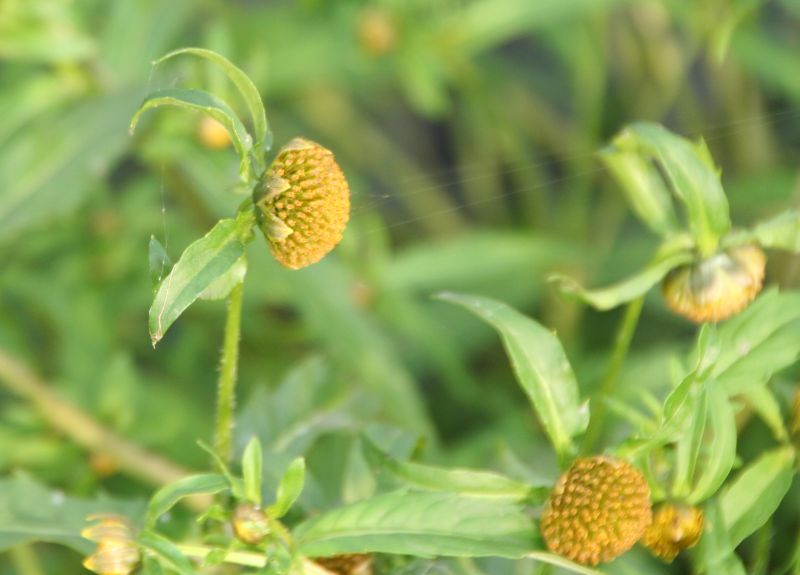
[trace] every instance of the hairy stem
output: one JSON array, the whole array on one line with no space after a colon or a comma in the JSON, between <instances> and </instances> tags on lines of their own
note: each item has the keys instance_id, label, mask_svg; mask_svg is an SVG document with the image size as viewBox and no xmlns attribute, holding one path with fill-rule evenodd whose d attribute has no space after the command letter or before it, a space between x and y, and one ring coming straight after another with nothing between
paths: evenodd
<instances>
[{"instance_id":1,"label":"hairy stem","mask_svg":"<svg viewBox=\"0 0 800 575\"><path fill-rule=\"evenodd\" d=\"M215 448L224 461L229 462L232 457L232 442L233 416L235 404L235 390L238 364L240 333L241 314L244 284L240 283L234 287L229 296L219 377L217 402Z\"/></svg>"},{"instance_id":2,"label":"hairy stem","mask_svg":"<svg viewBox=\"0 0 800 575\"><path fill-rule=\"evenodd\" d=\"M35 374L19 361L0 349L0 384L30 403L51 426L91 452L104 455L116 462L123 471L148 483L158 486L174 481L191 473L157 454L149 452L103 426L90 415L60 396Z\"/></svg>"},{"instance_id":3,"label":"hairy stem","mask_svg":"<svg viewBox=\"0 0 800 575\"><path fill-rule=\"evenodd\" d=\"M612 395L631 344L641 313L644 301L644 296L640 296L627 305L621 322L616 335L613 351L609 364L599 388L591 401L591 416L589 425L582 444L582 453L587 454L591 453L602 433L605 415L607 410L605 399Z\"/></svg>"}]
</instances>

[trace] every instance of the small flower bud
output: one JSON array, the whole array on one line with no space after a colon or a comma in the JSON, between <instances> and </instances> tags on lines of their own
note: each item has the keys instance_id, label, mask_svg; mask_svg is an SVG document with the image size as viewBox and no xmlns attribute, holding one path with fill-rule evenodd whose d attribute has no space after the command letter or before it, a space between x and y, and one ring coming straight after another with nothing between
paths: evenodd
<instances>
[{"instance_id":1,"label":"small flower bud","mask_svg":"<svg viewBox=\"0 0 800 575\"><path fill-rule=\"evenodd\" d=\"M127 575L134 570L139 561L140 555L138 547L134 541L131 527L125 518L115 515L98 515L87 518L91 521L98 521L81 532L82 537L97 543L96 551L84 559L83 564L85 568L99 575Z\"/></svg>"},{"instance_id":2,"label":"small flower bud","mask_svg":"<svg viewBox=\"0 0 800 575\"><path fill-rule=\"evenodd\" d=\"M649 487L643 475L627 462L609 457L597 456L576 460L567 472L560 478L550 495L541 519L541 530L549 550L586 566L611 561L631 548L641 537L652 519Z\"/></svg>"},{"instance_id":3,"label":"small flower bud","mask_svg":"<svg viewBox=\"0 0 800 575\"><path fill-rule=\"evenodd\" d=\"M349 218L350 201L348 184L332 153L318 144L301 138L295 138L282 148L254 191L254 199L259 226L269 241L273 255L283 266L293 269L298 269L319 261L339 243Z\"/></svg>"},{"instance_id":4,"label":"small flower bud","mask_svg":"<svg viewBox=\"0 0 800 575\"><path fill-rule=\"evenodd\" d=\"M232 521L232 525L236 536L239 540L247 544L254 545L260 544L270 532L267 516L259 507L252 504L240 504L235 508Z\"/></svg>"},{"instance_id":5,"label":"small flower bud","mask_svg":"<svg viewBox=\"0 0 800 575\"><path fill-rule=\"evenodd\" d=\"M328 557L314 559L315 562L327 570L338 575L372 575L372 554L345 554Z\"/></svg>"},{"instance_id":6,"label":"small flower bud","mask_svg":"<svg viewBox=\"0 0 800 575\"><path fill-rule=\"evenodd\" d=\"M676 313L698 323L719 321L734 315L744 309L762 289L766 263L766 255L757 245L743 245L714 255L694 263L678 267L670 272L662 283L662 291L667 305Z\"/></svg>"},{"instance_id":7,"label":"small flower bud","mask_svg":"<svg viewBox=\"0 0 800 575\"><path fill-rule=\"evenodd\" d=\"M231 142L230 136L224 125L214 118L207 116L202 116L198 125L198 137L202 145L210 149L216 150L220 150L229 146Z\"/></svg>"},{"instance_id":8,"label":"small flower bud","mask_svg":"<svg viewBox=\"0 0 800 575\"><path fill-rule=\"evenodd\" d=\"M695 507L667 503L660 506L654 513L653 523L648 527L643 538L643 544L656 556L667 562L672 562L681 551L693 547L699 540L703 532L704 516L703 511Z\"/></svg>"}]
</instances>

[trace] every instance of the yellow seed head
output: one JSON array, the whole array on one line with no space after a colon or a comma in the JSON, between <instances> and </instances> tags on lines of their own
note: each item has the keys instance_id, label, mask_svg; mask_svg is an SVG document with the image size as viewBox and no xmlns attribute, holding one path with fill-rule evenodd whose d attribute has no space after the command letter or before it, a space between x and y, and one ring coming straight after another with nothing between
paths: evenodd
<instances>
[{"instance_id":1,"label":"yellow seed head","mask_svg":"<svg viewBox=\"0 0 800 575\"><path fill-rule=\"evenodd\" d=\"M679 267L671 271L663 281L662 290L666 303L674 312L687 318L696 323L713 322L723 320L743 310L762 289L766 263L766 255L757 245L744 245L725 251L720 252L706 259Z\"/></svg>"},{"instance_id":2,"label":"yellow seed head","mask_svg":"<svg viewBox=\"0 0 800 575\"><path fill-rule=\"evenodd\" d=\"M231 141L230 136L225 126L215 119L208 116L203 116L200 120L197 130L200 142L206 147L215 150L223 149L230 145Z\"/></svg>"},{"instance_id":3,"label":"yellow seed head","mask_svg":"<svg viewBox=\"0 0 800 575\"><path fill-rule=\"evenodd\" d=\"M256 545L264 541L270 531L266 514L256 505L245 503L237 506L234 511L232 522L233 529L236 536L239 540L247 544Z\"/></svg>"},{"instance_id":4,"label":"yellow seed head","mask_svg":"<svg viewBox=\"0 0 800 575\"><path fill-rule=\"evenodd\" d=\"M314 559L315 562L327 570L337 575L372 575L372 554L346 554Z\"/></svg>"},{"instance_id":5,"label":"yellow seed head","mask_svg":"<svg viewBox=\"0 0 800 575\"><path fill-rule=\"evenodd\" d=\"M567 472L560 478L550 495L541 519L541 530L549 549L558 554L585 565L594 565L612 560L628 550L640 539L652 519L649 487L643 475L627 462L610 457L596 456L576 460Z\"/></svg>"},{"instance_id":6,"label":"yellow seed head","mask_svg":"<svg viewBox=\"0 0 800 575\"><path fill-rule=\"evenodd\" d=\"M332 153L318 144L301 138L295 138L282 148L254 192L254 198L259 224L270 244L273 255L284 267L298 269L319 261L339 243L349 218L350 197L348 184Z\"/></svg>"},{"instance_id":7,"label":"yellow seed head","mask_svg":"<svg viewBox=\"0 0 800 575\"><path fill-rule=\"evenodd\" d=\"M681 551L693 547L699 540L703 532L704 516L703 511L695 507L667 503L660 506L654 513L653 522L647 529L643 538L644 545L656 556L667 562L672 562Z\"/></svg>"},{"instance_id":8,"label":"yellow seed head","mask_svg":"<svg viewBox=\"0 0 800 575\"><path fill-rule=\"evenodd\" d=\"M133 539L132 528L125 518L115 515L97 515L87 518L95 523L84 529L81 533L82 537L97 543L96 551L84 559L83 564L85 568L99 575L128 575L134 570L139 561L140 555L138 547Z\"/></svg>"}]
</instances>

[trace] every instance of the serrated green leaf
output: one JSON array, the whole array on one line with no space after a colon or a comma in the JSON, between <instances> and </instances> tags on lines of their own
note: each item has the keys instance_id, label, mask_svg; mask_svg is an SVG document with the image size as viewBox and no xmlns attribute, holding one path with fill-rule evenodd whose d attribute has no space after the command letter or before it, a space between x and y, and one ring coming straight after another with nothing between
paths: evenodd
<instances>
[{"instance_id":1,"label":"serrated green leaf","mask_svg":"<svg viewBox=\"0 0 800 575\"><path fill-rule=\"evenodd\" d=\"M182 499L189 496L201 494L214 494L230 488L230 483L224 475L216 474L199 474L182 478L159 489L152 497L148 506L147 515L147 525L152 528L158 519Z\"/></svg>"},{"instance_id":2,"label":"serrated green leaf","mask_svg":"<svg viewBox=\"0 0 800 575\"><path fill-rule=\"evenodd\" d=\"M390 553L420 556L491 556L519 558L538 547L534 522L518 506L505 502L464 497L451 493L397 491L381 495L333 510L299 525L295 532L298 550L308 556L328 556L346 553Z\"/></svg>"},{"instance_id":3,"label":"serrated green leaf","mask_svg":"<svg viewBox=\"0 0 800 575\"><path fill-rule=\"evenodd\" d=\"M408 487L436 491L448 491L471 497L479 497L520 502L525 501L542 502L550 491L550 487L538 489L532 486L492 472L463 469L451 469L412 462L401 461L390 456L365 438L363 442L364 453L375 474L387 473L399 480L406 483Z\"/></svg>"},{"instance_id":4,"label":"serrated green leaf","mask_svg":"<svg viewBox=\"0 0 800 575\"><path fill-rule=\"evenodd\" d=\"M133 116L130 123L129 132L134 132L142 114L148 110L163 106L173 106L205 113L219 122L225 127L240 158L240 176L243 181L249 182L253 174L250 158L250 152L253 146L252 138L235 113L226 102L207 92L198 90L170 88L153 92L147 96Z\"/></svg>"},{"instance_id":5,"label":"serrated green leaf","mask_svg":"<svg viewBox=\"0 0 800 575\"><path fill-rule=\"evenodd\" d=\"M601 151L600 157L611 172L620 185L631 207L640 219L656 233L663 236L670 234L677 229L678 225L669 191L665 186L662 178L651 162L636 153L622 150L613 145Z\"/></svg>"},{"instance_id":6,"label":"serrated green leaf","mask_svg":"<svg viewBox=\"0 0 800 575\"><path fill-rule=\"evenodd\" d=\"M662 280L672 269L692 261L694 257L689 250L679 250L657 258L640 272L626 279L605 288L593 289L587 289L581 286L571 278L559 275L550 276L549 280L557 284L562 291L573 294L586 303L599 310L608 310L641 296Z\"/></svg>"},{"instance_id":7,"label":"serrated green leaf","mask_svg":"<svg viewBox=\"0 0 800 575\"><path fill-rule=\"evenodd\" d=\"M657 161L664 171L671 185L672 190L685 207L688 216L690 227L701 253L708 255L715 251L721 238L729 231L731 227L728 202L721 185L719 174L712 163L704 143L695 144L668 131L660 125L648 123L637 123L625 129L614 141L614 145L624 150L638 152Z\"/></svg>"},{"instance_id":8,"label":"serrated green leaf","mask_svg":"<svg viewBox=\"0 0 800 575\"><path fill-rule=\"evenodd\" d=\"M237 264L244 252L244 245L241 239L242 233L241 224L232 219L222 219L205 236L191 244L183 253L168 275L161 283L151 306L149 314L149 329L152 342L155 346L174 322L205 290Z\"/></svg>"},{"instance_id":9,"label":"serrated green leaf","mask_svg":"<svg viewBox=\"0 0 800 575\"><path fill-rule=\"evenodd\" d=\"M286 514L291 508L300 495L303 489L305 481L305 461L302 457L298 457L291 462L278 486L275 503L270 508L270 514L275 517L279 518Z\"/></svg>"},{"instance_id":10,"label":"serrated green leaf","mask_svg":"<svg viewBox=\"0 0 800 575\"><path fill-rule=\"evenodd\" d=\"M137 537L138 544L152 552L163 562L173 569L180 575L195 575L192 565L176 545L167 539L151 531L144 530Z\"/></svg>"},{"instance_id":11,"label":"serrated green leaf","mask_svg":"<svg viewBox=\"0 0 800 575\"><path fill-rule=\"evenodd\" d=\"M577 381L561 344L556 336L537 322L523 315L503 303L484 297L444 292L437 295L438 299L463 306L495 328L500 334L518 380L538 415L557 453L564 458L573 451L573 437L585 431L588 424L588 406L580 402Z\"/></svg>"},{"instance_id":12,"label":"serrated green leaf","mask_svg":"<svg viewBox=\"0 0 800 575\"><path fill-rule=\"evenodd\" d=\"M795 458L794 450L789 447L783 447L764 454L738 474L736 478L724 489L719 498L722 513L733 547L737 546L747 537L764 525L778 507L792 484Z\"/></svg>"},{"instance_id":13,"label":"serrated green leaf","mask_svg":"<svg viewBox=\"0 0 800 575\"><path fill-rule=\"evenodd\" d=\"M702 471L687 499L691 504L696 504L714 495L729 475L736 458L737 434L733 409L725 392L717 382L709 381L706 388L708 396L708 410L710 427L713 432L713 440L707 446L708 454L702 467Z\"/></svg>"},{"instance_id":14,"label":"serrated green leaf","mask_svg":"<svg viewBox=\"0 0 800 575\"><path fill-rule=\"evenodd\" d=\"M219 66L238 89L249 111L253 123L254 133L254 148L261 162L261 155L268 150L267 140L268 136L268 125L264 105L258 90L248 75L222 55L210 50L192 47L188 47L173 51L157 60L154 65L159 64L178 55L189 54L203 58Z\"/></svg>"},{"instance_id":15,"label":"serrated green leaf","mask_svg":"<svg viewBox=\"0 0 800 575\"><path fill-rule=\"evenodd\" d=\"M258 506L261 506L261 490L263 461L261 444L258 438L254 436L248 443L244 451L242 458L243 483L244 487L244 495L246 499Z\"/></svg>"}]
</instances>

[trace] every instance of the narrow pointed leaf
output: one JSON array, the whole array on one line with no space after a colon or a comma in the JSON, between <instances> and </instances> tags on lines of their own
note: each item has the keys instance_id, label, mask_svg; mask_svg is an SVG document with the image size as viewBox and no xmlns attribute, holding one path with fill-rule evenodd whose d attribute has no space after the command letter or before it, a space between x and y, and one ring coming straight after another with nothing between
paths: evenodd
<instances>
[{"instance_id":1,"label":"narrow pointed leaf","mask_svg":"<svg viewBox=\"0 0 800 575\"><path fill-rule=\"evenodd\" d=\"M558 275L551 276L551 281L555 282L561 290L574 294L586 303L599 310L609 310L644 294L660 281L674 268L692 261L693 257L689 251L676 251L659 258L637 274L605 288L593 289L586 289L570 278Z\"/></svg>"},{"instance_id":2,"label":"narrow pointed leaf","mask_svg":"<svg viewBox=\"0 0 800 575\"><path fill-rule=\"evenodd\" d=\"M779 506L792 484L795 455L791 447L783 447L764 454L741 472L722 493L720 497L720 506L731 541L734 547L765 524Z\"/></svg>"},{"instance_id":3,"label":"narrow pointed leaf","mask_svg":"<svg viewBox=\"0 0 800 575\"><path fill-rule=\"evenodd\" d=\"M585 430L588 423L588 410L586 404L581 403L576 378L561 344L556 336L537 322L525 316L503 303L484 297L442 292L436 298L463 306L495 328L500 334L518 380L538 415L558 455L568 455L573 449L572 438Z\"/></svg>"},{"instance_id":4,"label":"narrow pointed leaf","mask_svg":"<svg viewBox=\"0 0 800 575\"><path fill-rule=\"evenodd\" d=\"M164 89L149 94L131 119L130 132L134 132L143 113L151 109L163 106L172 106L201 112L210 116L219 122L225 127L240 158L240 176L243 181L249 181L252 175L252 169L249 155L253 145L252 138L229 105L222 100L207 92L189 89Z\"/></svg>"},{"instance_id":5,"label":"narrow pointed leaf","mask_svg":"<svg viewBox=\"0 0 800 575\"><path fill-rule=\"evenodd\" d=\"M286 514L291 508L299 497L303 489L305 481L305 462L302 457L298 457L291 462L279 484L276 496L276 503L270 507L271 515L279 518Z\"/></svg>"},{"instance_id":6,"label":"narrow pointed leaf","mask_svg":"<svg viewBox=\"0 0 800 575\"><path fill-rule=\"evenodd\" d=\"M491 556L519 558L539 547L533 520L516 505L504 502L465 497L452 493L396 491L378 496L336 509L299 525L295 532L299 552L311 556L326 556L349 553L389 553L420 556Z\"/></svg>"},{"instance_id":7,"label":"narrow pointed leaf","mask_svg":"<svg viewBox=\"0 0 800 575\"><path fill-rule=\"evenodd\" d=\"M161 283L149 311L149 329L152 342L155 346L178 317L216 280L230 270L244 254L244 245L241 239L242 231L239 223L231 218L219 221L206 235L193 243L185 250L166 278Z\"/></svg>"},{"instance_id":8,"label":"narrow pointed leaf","mask_svg":"<svg viewBox=\"0 0 800 575\"><path fill-rule=\"evenodd\" d=\"M261 494L262 472L263 461L261 444L258 438L254 436L247 445L242 458L242 462L244 493L244 497L259 507L261 504Z\"/></svg>"},{"instance_id":9,"label":"narrow pointed leaf","mask_svg":"<svg viewBox=\"0 0 800 575\"><path fill-rule=\"evenodd\" d=\"M258 90L248 75L222 55L210 50L193 47L189 47L176 50L164 56L155 62L155 65L182 54L190 54L210 61L219 66L238 89L248 109L253 122L254 134L254 146L257 152L264 151L264 145L268 135L268 125L264 105Z\"/></svg>"},{"instance_id":10,"label":"narrow pointed leaf","mask_svg":"<svg viewBox=\"0 0 800 575\"><path fill-rule=\"evenodd\" d=\"M154 553L159 559L180 575L196 575L191 563L181 552L177 546L167 539L151 531L143 531L137 538L137 542L143 547Z\"/></svg>"},{"instance_id":11,"label":"narrow pointed leaf","mask_svg":"<svg viewBox=\"0 0 800 575\"><path fill-rule=\"evenodd\" d=\"M168 511L183 498L194 495L205 494L214 494L230 488L230 483L224 475L216 474L199 474L182 478L159 489L152 497L148 506L147 515L147 525L153 527L158 518Z\"/></svg>"},{"instance_id":12,"label":"narrow pointed leaf","mask_svg":"<svg viewBox=\"0 0 800 575\"><path fill-rule=\"evenodd\" d=\"M751 233L754 239L760 244L765 247L790 251L795 253L800 252L800 211L792 210L781 214L767 221L757 224L753 229Z\"/></svg>"}]
</instances>

